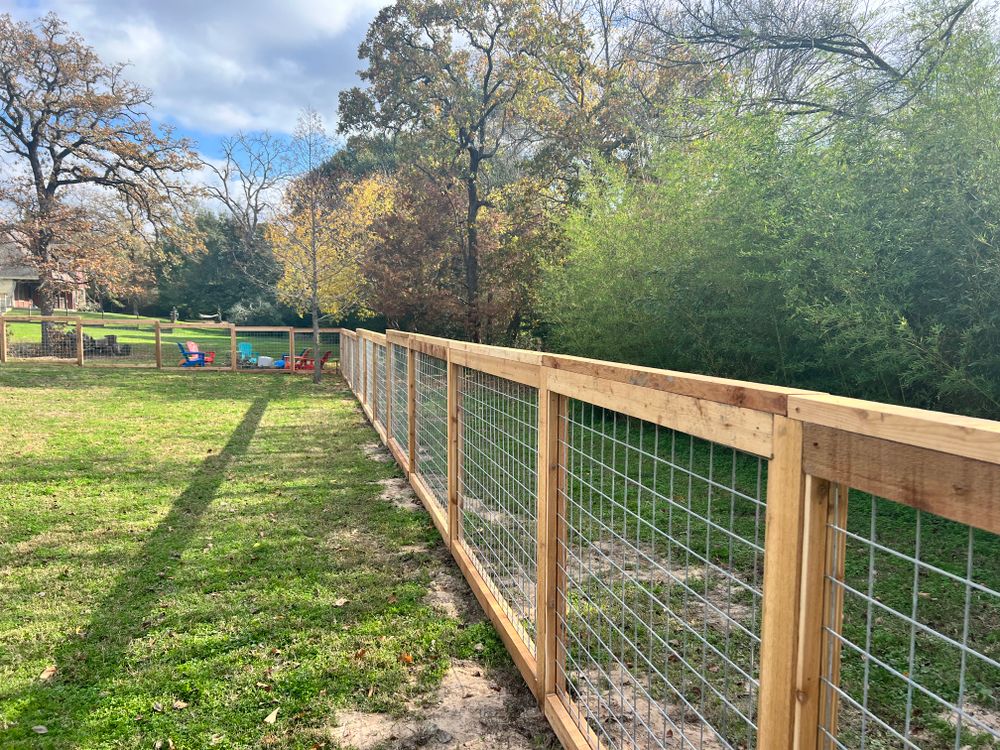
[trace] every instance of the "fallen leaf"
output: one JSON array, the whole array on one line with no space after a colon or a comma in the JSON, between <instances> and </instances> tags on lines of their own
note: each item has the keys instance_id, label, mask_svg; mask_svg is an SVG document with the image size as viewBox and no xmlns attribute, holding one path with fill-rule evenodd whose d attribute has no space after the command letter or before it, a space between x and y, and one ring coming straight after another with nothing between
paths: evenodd
<instances>
[{"instance_id":1,"label":"fallen leaf","mask_svg":"<svg viewBox=\"0 0 1000 750\"><path fill-rule=\"evenodd\" d=\"M152 706L153 711L158 713L162 713L163 711L163 707L162 703L158 702L154 702Z\"/></svg>"},{"instance_id":2,"label":"fallen leaf","mask_svg":"<svg viewBox=\"0 0 1000 750\"><path fill-rule=\"evenodd\" d=\"M366 655L367 651L365 648L359 648L355 653L355 658L359 660L363 659Z\"/></svg>"},{"instance_id":3,"label":"fallen leaf","mask_svg":"<svg viewBox=\"0 0 1000 750\"><path fill-rule=\"evenodd\" d=\"M38 734L46 734L48 730L44 725L37 725L32 727L32 731Z\"/></svg>"},{"instance_id":4,"label":"fallen leaf","mask_svg":"<svg viewBox=\"0 0 1000 750\"><path fill-rule=\"evenodd\" d=\"M275 724L279 710L276 708L269 714L263 719L264 723L271 724Z\"/></svg>"},{"instance_id":5,"label":"fallen leaf","mask_svg":"<svg viewBox=\"0 0 1000 750\"><path fill-rule=\"evenodd\" d=\"M348 603L348 599L344 598L339 598L334 601L334 606L339 607L341 607Z\"/></svg>"},{"instance_id":6,"label":"fallen leaf","mask_svg":"<svg viewBox=\"0 0 1000 750\"><path fill-rule=\"evenodd\" d=\"M182 710L188 707L189 703L179 699L174 700L172 705L175 710Z\"/></svg>"},{"instance_id":7,"label":"fallen leaf","mask_svg":"<svg viewBox=\"0 0 1000 750\"><path fill-rule=\"evenodd\" d=\"M57 667L54 665L49 665L42 671L39 677L40 681L48 681L55 675L57 671Z\"/></svg>"},{"instance_id":8,"label":"fallen leaf","mask_svg":"<svg viewBox=\"0 0 1000 750\"><path fill-rule=\"evenodd\" d=\"M405 664L413 664L414 658L411 654L407 652L403 652L400 656L400 661Z\"/></svg>"}]
</instances>

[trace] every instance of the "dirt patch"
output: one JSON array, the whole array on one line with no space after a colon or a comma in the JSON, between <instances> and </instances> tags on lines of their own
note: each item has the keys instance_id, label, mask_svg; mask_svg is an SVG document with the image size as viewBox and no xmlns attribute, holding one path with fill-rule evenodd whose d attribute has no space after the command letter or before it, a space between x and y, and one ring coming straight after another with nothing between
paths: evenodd
<instances>
[{"instance_id":1,"label":"dirt patch","mask_svg":"<svg viewBox=\"0 0 1000 750\"><path fill-rule=\"evenodd\" d=\"M423 508L421 504L406 479L398 478L390 478L388 479L379 480L378 484L382 486L382 492L379 498L390 502L398 508L408 510L415 511Z\"/></svg>"},{"instance_id":2,"label":"dirt patch","mask_svg":"<svg viewBox=\"0 0 1000 750\"><path fill-rule=\"evenodd\" d=\"M434 608L444 613L449 617L468 623L481 621L484 615L469 587L463 578L446 569L436 575L430 585L426 600Z\"/></svg>"},{"instance_id":3,"label":"dirt patch","mask_svg":"<svg viewBox=\"0 0 1000 750\"><path fill-rule=\"evenodd\" d=\"M969 704L962 709L965 716L962 720L963 731L987 735L991 732L995 735L1000 735L1000 712L975 705ZM959 718L957 712L943 712L941 718L957 728Z\"/></svg>"},{"instance_id":4,"label":"dirt patch","mask_svg":"<svg viewBox=\"0 0 1000 750\"><path fill-rule=\"evenodd\" d=\"M388 463L393 460L387 449L378 443L367 443L360 446L366 458L382 463Z\"/></svg>"},{"instance_id":5,"label":"dirt patch","mask_svg":"<svg viewBox=\"0 0 1000 750\"><path fill-rule=\"evenodd\" d=\"M344 746L367 750L378 747L400 750L413 750L424 747L465 748L469 750L535 750L541 746L554 744L554 739L527 688L512 689L501 681L487 676L482 668L473 662L456 661L451 666L436 694L419 706L411 706L403 717L397 718L385 715L348 711L338 713L338 725L320 730L320 736Z\"/></svg>"}]
</instances>

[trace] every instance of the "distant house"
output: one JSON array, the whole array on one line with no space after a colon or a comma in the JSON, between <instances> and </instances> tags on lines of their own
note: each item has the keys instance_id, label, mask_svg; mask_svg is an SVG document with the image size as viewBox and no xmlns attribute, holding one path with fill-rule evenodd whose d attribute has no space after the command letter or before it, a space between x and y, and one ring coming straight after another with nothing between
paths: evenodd
<instances>
[{"instance_id":1,"label":"distant house","mask_svg":"<svg viewBox=\"0 0 1000 750\"><path fill-rule=\"evenodd\" d=\"M20 249L14 246L0 244L0 314L8 309L26 309L39 307L39 293L40 275ZM68 274L59 274L59 281L65 282L67 288L58 294L56 304L58 310L80 310L86 305L86 285L84 281Z\"/></svg>"}]
</instances>

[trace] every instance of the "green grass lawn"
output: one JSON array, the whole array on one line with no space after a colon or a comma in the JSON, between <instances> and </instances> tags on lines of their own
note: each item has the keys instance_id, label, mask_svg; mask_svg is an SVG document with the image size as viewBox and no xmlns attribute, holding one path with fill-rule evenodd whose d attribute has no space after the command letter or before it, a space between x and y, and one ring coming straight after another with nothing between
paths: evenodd
<instances>
[{"instance_id":1,"label":"green grass lawn","mask_svg":"<svg viewBox=\"0 0 1000 750\"><path fill-rule=\"evenodd\" d=\"M339 379L316 387L305 379L219 373L177 373L18 366L0 370L0 590L0 748L151 748L170 739L177 748L311 748L341 709L400 713L408 703L433 691L453 658L472 658L503 671L510 669L507 655L488 623L449 616L427 602L432 576L449 564L427 514L397 507L381 497L378 481L398 475L394 465L367 459L361 446L377 439ZM277 708L275 723L263 720Z\"/></svg>"}]
</instances>

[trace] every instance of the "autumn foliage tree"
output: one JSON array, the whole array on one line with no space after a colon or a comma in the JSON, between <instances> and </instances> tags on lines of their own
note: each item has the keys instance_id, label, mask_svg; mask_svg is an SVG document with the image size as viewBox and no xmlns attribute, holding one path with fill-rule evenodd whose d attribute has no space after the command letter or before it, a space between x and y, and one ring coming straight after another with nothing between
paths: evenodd
<instances>
[{"instance_id":1,"label":"autumn foliage tree","mask_svg":"<svg viewBox=\"0 0 1000 750\"><path fill-rule=\"evenodd\" d=\"M316 112L307 109L300 118L293 143L293 161L301 170L285 187L280 207L266 228L266 236L282 269L278 290L281 299L300 312L311 315L314 351L319 355L320 339L320 322L323 316L339 317L360 302L362 289L361 262L368 245L369 229L377 209L385 207L390 195L382 179L372 177L355 182L348 179L332 179L319 169L330 157L332 149L321 118ZM320 382L321 371L317 366L314 370L314 381Z\"/></svg>"},{"instance_id":2,"label":"autumn foliage tree","mask_svg":"<svg viewBox=\"0 0 1000 750\"><path fill-rule=\"evenodd\" d=\"M0 177L0 238L16 247L40 275L40 304L43 314L52 314L60 290L81 278L100 279L105 288L118 289L118 279L107 261L109 255L128 255L127 243L140 238L148 240L174 226L181 199L189 192L182 175L197 163L187 141L173 137L169 129L157 130L150 121L150 92L125 78L123 64L106 64L53 13L32 24L15 22L8 13L0 16L0 147L7 163ZM97 190L116 205L113 221L80 191ZM135 276L125 273L120 280L132 285ZM110 236L103 233L112 225L116 229ZM122 230L130 239L123 244Z\"/></svg>"}]
</instances>

